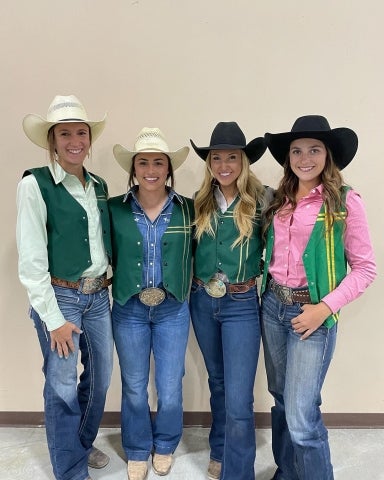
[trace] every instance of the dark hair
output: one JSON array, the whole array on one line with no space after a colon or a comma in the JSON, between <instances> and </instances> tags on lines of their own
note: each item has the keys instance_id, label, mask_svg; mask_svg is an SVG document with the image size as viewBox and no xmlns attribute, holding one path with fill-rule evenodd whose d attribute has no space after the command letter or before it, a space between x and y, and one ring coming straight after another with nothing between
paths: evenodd
<instances>
[{"instance_id":1,"label":"dark hair","mask_svg":"<svg viewBox=\"0 0 384 480\"><path fill-rule=\"evenodd\" d=\"M173 166L170 158L167 154L163 153L165 154L168 160L168 172L166 181L168 182L169 178L171 180L171 184L170 185L173 190L175 183ZM135 177L135 171L134 164L137 153L132 159L132 161L129 173L128 186L130 188L135 185L134 179Z\"/></svg>"}]
</instances>

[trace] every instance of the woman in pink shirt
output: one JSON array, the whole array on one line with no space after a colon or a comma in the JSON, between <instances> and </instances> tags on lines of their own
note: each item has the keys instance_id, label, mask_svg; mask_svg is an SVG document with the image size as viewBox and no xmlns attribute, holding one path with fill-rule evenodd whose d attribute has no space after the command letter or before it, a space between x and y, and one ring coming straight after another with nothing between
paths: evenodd
<instances>
[{"instance_id":1,"label":"woman in pink shirt","mask_svg":"<svg viewBox=\"0 0 384 480\"><path fill-rule=\"evenodd\" d=\"M348 128L331 129L326 118L314 115L297 118L290 132L265 135L266 143L272 155L284 168L284 174L274 198L265 215L266 256L262 290L262 334L269 391L274 397L275 405L272 409L272 447L277 469L272 480L330 480L334 478L330 455L327 431L321 417L321 390L335 347L339 309L361 295L376 276L376 267L364 207L360 196L344 183L340 171L350 163L357 151L358 139L354 131Z\"/></svg>"}]
</instances>

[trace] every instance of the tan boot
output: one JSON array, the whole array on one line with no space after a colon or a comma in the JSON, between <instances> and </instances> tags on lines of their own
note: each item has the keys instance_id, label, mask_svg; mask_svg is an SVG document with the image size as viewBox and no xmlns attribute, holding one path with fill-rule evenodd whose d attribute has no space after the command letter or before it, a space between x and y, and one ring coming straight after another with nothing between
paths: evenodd
<instances>
[{"instance_id":1,"label":"tan boot","mask_svg":"<svg viewBox=\"0 0 384 480\"><path fill-rule=\"evenodd\" d=\"M172 467L172 454L163 455L161 454L154 453L152 463L153 471L158 475L163 476L167 475L170 471Z\"/></svg>"},{"instance_id":2,"label":"tan boot","mask_svg":"<svg viewBox=\"0 0 384 480\"><path fill-rule=\"evenodd\" d=\"M221 463L212 459L210 459L207 472L209 480L216 480L220 479L221 469Z\"/></svg>"},{"instance_id":3,"label":"tan boot","mask_svg":"<svg viewBox=\"0 0 384 480\"><path fill-rule=\"evenodd\" d=\"M140 461L128 460L127 465L128 480L145 480L147 476L148 472L148 470L147 461Z\"/></svg>"}]
</instances>

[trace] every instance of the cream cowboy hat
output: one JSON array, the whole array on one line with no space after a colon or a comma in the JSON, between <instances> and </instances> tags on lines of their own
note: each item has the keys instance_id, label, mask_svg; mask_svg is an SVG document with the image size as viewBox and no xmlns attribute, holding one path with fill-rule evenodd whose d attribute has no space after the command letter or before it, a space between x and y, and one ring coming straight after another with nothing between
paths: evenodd
<instances>
[{"instance_id":1,"label":"cream cowboy hat","mask_svg":"<svg viewBox=\"0 0 384 480\"><path fill-rule=\"evenodd\" d=\"M139 133L135 142L133 151L128 150L123 146L119 144L114 145L113 152L115 158L121 167L129 173L131 169L133 159L138 153L149 152L147 153L157 152L166 154L170 159L173 169L176 170L187 158L189 151L189 147L185 146L176 151L170 151L169 147L165 140L164 135L158 128L152 128L144 127Z\"/></svg>"},{"instance_id":2,"label":"cream cowboy hat","mask_svg":"<svg viewBox=\"0 0 384 480\"><path fill-rule=\"evenodd\" d=\"M84 107L75 95L64 96L56 95L49 107L46 120L37 114L27 114L23 120L23 128L25 133L30 140L37 145L43 148L48 149L47 135L50 128L59 123L66 123L83 122L90 126L92 138L92 142L97 139L104 129L106 114L103 119L99 121L89 121Z\"/></svg>"}]
</instances>

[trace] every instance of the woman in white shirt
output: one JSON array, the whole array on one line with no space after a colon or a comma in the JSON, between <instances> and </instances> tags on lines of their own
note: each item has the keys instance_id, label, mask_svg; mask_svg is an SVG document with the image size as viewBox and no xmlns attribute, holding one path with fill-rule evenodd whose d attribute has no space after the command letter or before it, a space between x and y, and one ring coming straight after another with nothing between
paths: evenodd
<instances>
[{"instance_id":1,"label":"woman in white shirt","mask_svg":"<svg viewBox=\"0 0 384 480\"><path fill-rule=\"evenodd\" d=\"M27 290L31 306L30 315L37 332L44 360L43 370L45 375L44 398L46 433L54 475L57 480L89 480L88 466L101 469L109 462L109 457L93 446L103 413L112 370L113 347L107 277L106 272L111 254L110 230L107 206L108 190L104 180L86 170L83 164L89 153L92 142L102 133L106 119L94 122L89 121L84 107L75 96L56 96L49 107L46 119L34 114L27 115L23 121L23 128L28 138L37 145L48 150L51 162L49 166L30 169L25 172L17 190L17 243L19 255L19 279ZM76 371L80 352L83 369L79 379Z\"/></svg>"}]
</instances>

